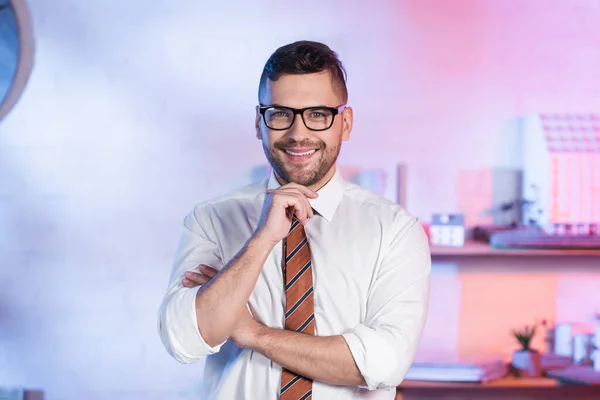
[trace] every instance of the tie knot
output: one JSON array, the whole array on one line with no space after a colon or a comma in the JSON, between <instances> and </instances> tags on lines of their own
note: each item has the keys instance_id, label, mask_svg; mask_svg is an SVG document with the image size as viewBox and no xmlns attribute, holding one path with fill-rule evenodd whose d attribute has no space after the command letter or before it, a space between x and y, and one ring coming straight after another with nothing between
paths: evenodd
<instances>
[{"instance_id":1,"label":"tie knot","mask_svg":"<svg viewBox=\"0 0 600 400\"><path fill-rule=\"evenodd\" d=\"M301 226L301 223L297 216L295 212L292 215L292 221L288 235L292 233L298 226Z\"/></svg>"}]
</instances>

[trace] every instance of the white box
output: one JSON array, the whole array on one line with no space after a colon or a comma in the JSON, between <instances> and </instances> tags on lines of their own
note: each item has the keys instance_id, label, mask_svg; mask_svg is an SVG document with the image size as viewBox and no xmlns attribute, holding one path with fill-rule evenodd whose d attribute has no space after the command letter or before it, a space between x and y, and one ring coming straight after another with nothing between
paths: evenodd
<instances>
[{"instance_id":1,"label":"white box","mask_svg":"<svg viewBox=\"0 0 600 400\"><path fill-rule=\"evenodd\" d=\"M432 244L442 246L453 246L460 247L464 245L465 236L464 217L462 214L433 214L430 226L430 240Z\"/></svg>"}]
</instances>

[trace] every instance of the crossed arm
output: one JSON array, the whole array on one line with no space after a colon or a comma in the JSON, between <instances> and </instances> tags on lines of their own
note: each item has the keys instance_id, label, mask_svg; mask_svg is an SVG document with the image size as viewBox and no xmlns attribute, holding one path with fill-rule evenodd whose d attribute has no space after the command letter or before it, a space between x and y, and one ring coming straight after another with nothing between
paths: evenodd
<instances>
[{"instance_id":1,"label":"crossed arm","mask_svg":"<svg viewBox=\"0 0 600 400\"><path fill-rule=\"evenodd\" d=\"M364 386L365 382L356 364L346 341L341 335L333 336L314 336L287 330L268 327L256 321L249 313L245 313L233 333L231 338L238 346L256 351L283 367L296 373L314 380L335 385L358 386ZM184 286L191 288L204 284L218 272L207 265L201 265L199 269L201 273L187 272L182 282Z\"/></svg>"},{"instance_id":2,"label":"crossed arm","mask_svg":"<svg viewBox=\"0 0 600 400\"><path fill-rule=\"evenodd\" d=\"M399 252L390 252L388 260L374 284L368 302L371 309L364 324L360 324L353 329L341 335L329 336L313 336L281 329L267 327L254 320L246 311L230 337L238 346L258 352L284 368L314 380L334 385L357 386L370 389L395 387L400 384L412 361L425 321L428 295L430 264L429 250L417 231L407 238L406 244L412 251L400 251L405 259L399 260ZM201 266L201 274L190 272L186 273L182 283L188 288L206 283L217 272L209 267Z\"/></svg>"},{"instance_id":3,"label":"crossed arm","mask_svg":"<svg viewBox=\"0 0 600 400\"><path fill-rule=\"evenodd\" d=\"M350 350L343 336L315 336L279 329L264 327L258 328L255 339L248 343L247 347L260 353L283 367L300 375L322 382L334 385L357 386L364 386L365 382L353 358Z\"/></svg>"},{"instance_id":4,"label":"crossed arm","mask_svg":"<svg viewBox=\"0 0 600 400\"><path fill-rule=\"evenodd\" d=\"M391 247L378 267L367 298L367 313L359 324L337 336L312 336L265 326L254 320L248 312L244 311L234 317L231 330L224 337L214 336L212 340L205 341L203 328L214 326L214 320L203 318L196 307L203 289L209 287L216 292L214 281L224 282L224 270L231 272L248 268L232 264L222 267L214 280L204 267L199 268L204 280L199 290L189 289L199 264L218 266L220 262L217 251L206 238L197 238L203 233L195 226L191 226L181 251L183 261L179 262L172 274L170 289L161 307L159 326L161 337L168 351L180 362L188 363L197 361L210 354L217 353L227 338L242 347L251 349L262 354L284 368L317 381L335 385L358 386L370 389L392 388L400 384L411 363L424 327L428 303L430 263L429 246L421 227L413 227L394 239ZM263 262L253 262L250 266L259 272ZM244 255L239 260L247 260Z\"/></svg>"}]
</instances>

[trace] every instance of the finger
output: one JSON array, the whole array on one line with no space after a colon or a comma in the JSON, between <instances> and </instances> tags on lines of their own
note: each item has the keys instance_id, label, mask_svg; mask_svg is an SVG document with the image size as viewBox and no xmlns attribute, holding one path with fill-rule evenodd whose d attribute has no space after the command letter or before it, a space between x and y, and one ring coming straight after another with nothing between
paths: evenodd
<instances>
[{"instance_id":1,"label":"finger","mask_svg":"<svg viewBox=\"0 0 600 400\"><path fill-rule=\"evenodd\" d=\"M318 193L307 187L293 182L288 184L289 186L290 187L298 189L300 192L309 198L316 198L318 197Z\"/></svg>"},{"instance_id":2,"label":"finger","mask_svg":"<svg viewBox=\"0 0 600 400\"><path fill-rule=\"evenodd\" d=\"M205 284L210 278L202 274L190 271L189 271L184 274L184 278L188 280L197 284Z\"/></svg>"},{"instance_id":3,"label":"finger","mask_svg":"<svg viewBox=\"0 0 600 400\"><path fill-rule=\"evenodd\" d=\"M318 197L318 193L312 190L305 186L292 182L275 189L271 189L267 190L267 194L288 189L295 189L302 193L304 195L310 198L316 198Z\"/></svg>"},{"instance_id":4,"label":"finger","mask_svg":"<svg viewBox=\"0 0 600 400\"><path fill-rule=\"evenodd\" d=\"M198 266L199 270L202 274L207 276L211 278L215 276L216 275L218 271L215 269L209 266L203 264Z\"/></svg>"},{"instance_id":5,"label":"finger","mask_svg":"<svg viewBox=\"0 0 600 400\"><path fill-rule=\"evenodd\" d=\"M193 288L198 286L201 285L197 283L189 280L187 278L183 278L182 281L182 285L189 288Z\"/></svg>"},{"instance_id":6,"label":"finger","mask_svg":"<svg viewBox=\"0 0 600 400\"><path fill-rule=\"evenodd\" d=\"M314 215L312 207L307 197L300 191L294 188L288 188L281 191L280 193L294 196L302 203L303 207L303 211L296 211L297 218L303 221L312 218Z\"/></svg>"},{"instance_id":7,"label":"finger","mask_svg":"<svg viewBox=\"0 0 600 400\"><path fill-rule=\"evenodd\" d=\"M286 209L287 212L295 213L300 222L304 225L307 223L308 218L313 216L312 208L306 196L300 191L295 188L287 187L285 189L278 190L274 193L272 202ZM289 214L287 218L291 218L291 214Z\"/></svg>"},{"instance_id":8,"label":"finger","mask_svg":"<svg viewBox=\"0 0 600 400\"><path fill-rule=\"evenodd\" d=\"M312 218L314 216L313 213L312 207L310 204L309 200L306 196L302 195L301 196L301 200L303 201L306 213L306 215L307 221L305 221L305 223L308 222L308 219Z\"/></svg>"},{"instance_id":9,"label":"finger","mask_svg":"<svg viewBox=\"0 0 600 400\"><path fill-rule=\"evenodd\" d=\"M278 193L277 200L281 199L282 205L286 208L291 208L295 214L297 218L301 221L305 221L308 216L306 205L306 197L302 194L297 191L293 190L286 190Z\"/></svg>"},{"instance_id":10,"label":"finger","mask_svg":"<svg viewBox=\"0 0 600 400\"><path fill-rule=\"evenodd\" d=\"M292 206L297 217L304 226L307 222L310 216L310 212L311 208L307 198L301 194L294 194L294 201Z\"/></svg>"}]
</instances>

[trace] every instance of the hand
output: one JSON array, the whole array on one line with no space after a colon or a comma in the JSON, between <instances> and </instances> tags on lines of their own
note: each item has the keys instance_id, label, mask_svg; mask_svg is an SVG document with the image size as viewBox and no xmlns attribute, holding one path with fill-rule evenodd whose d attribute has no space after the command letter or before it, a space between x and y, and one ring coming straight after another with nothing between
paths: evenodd
<instances>
[{"instance_id":1,"label":"hand","mask_svg":"<svg viewBox=\"0 0 600 400\"><path fill-rule=\"evenodd\" d=\"M206 265L199 265L198 268L200 273L188 271L184 274L184 278L182 280L182 285L189 288L193 288L204 284L214 277L218 271Z\"/></svg>"},{"instance_id":2,"label":"hand","mask_svg":"<svg viewBox=\"0 0 600 400\"><path fill-rule=\"evenodd\" d=\"M244 348L252 348L255 344L256 340L259 336L263 325L254 319L246 307L244 309L236 327L229 338L238 346Z\"/></svg>"},{"instance_id":3,"label":"hand","mask_svg":"<svg viewBox=\"0 0 600 400\"><path fill-rule=\"evenodd\" d=\"M268 190L266 195L260 220L256 233L265 238L274 245L287 236L291 227L292 215L295 213L297 217L304 226L307 223L308 219L313 217L313 211L308 199L313 199L318 197L317 193L307 187L294 183L289 183L276 189Z\"/></svg>"}]
</instances>

